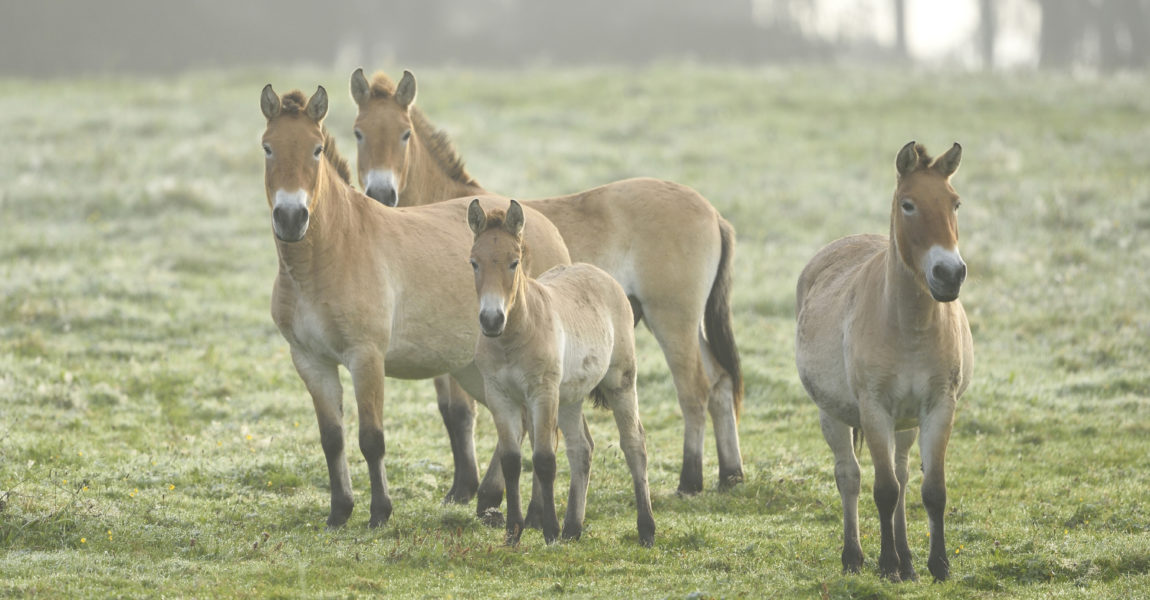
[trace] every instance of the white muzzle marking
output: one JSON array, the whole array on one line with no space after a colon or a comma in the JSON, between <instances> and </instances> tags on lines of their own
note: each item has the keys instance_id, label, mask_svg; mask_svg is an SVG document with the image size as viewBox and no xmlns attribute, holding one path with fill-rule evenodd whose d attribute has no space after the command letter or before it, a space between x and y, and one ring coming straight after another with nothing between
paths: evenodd
<instances>
[{"instance_id":1,"label":"white muzzle marking","mask_svg":"<svg viewBox=\"0 0 1150 600\"><path fill-rule=\"evenodd\" d=\"M928 287L937 301L951 301L957 298L960 288L966 277L966 265L957 248L949 250L935 244L926 253L923 260L923 269Z\"/></svg>"},{"instance_id":2,"label":"white muzzle marking","mask_svg":"<svg viewBox=\"0 0 1150 600\"><path fill-rule=\"evenodd\" d=\"M375 169L368 172L364 178L364 191L370 197L387 206L396 206L398 202L398 187L396 175L392 170Z\"/></svg>"}]
</instances>

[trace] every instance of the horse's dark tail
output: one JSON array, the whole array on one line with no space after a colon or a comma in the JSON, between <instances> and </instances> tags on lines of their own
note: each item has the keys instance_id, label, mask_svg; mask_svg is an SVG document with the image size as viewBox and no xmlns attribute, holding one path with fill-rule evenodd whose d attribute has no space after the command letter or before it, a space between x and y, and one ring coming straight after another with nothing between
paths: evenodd
<instances>
[{"instance_id":1,"label":"horse's dark tail","mask_svg":"<svg viewBox=\"0 0 1150 600\"><path fill-rule=\"evenodd\" d=\"M861 452L863 441L863 433L861 427L857 427L852 429L853 444L856 455Z\"/></svg>"},{"instance_id":2,"label":"horse's dark tail","mask_svg":"<svg viewBox=\"0 0 1150 600\"><path fill-rule=\"evenodd\" d=\"M605 392L598 386L591 390L590 396L593 401L594 408L608 409L609 407Z\"/></svg>"},{"instance_id":3,"label":"horse's dark tail","mask_svg":"<svg viewBox=\"0 0 1150 600\"><path fill-rule=\"evenodd\" d=\"M732 263L735 241L735 234L733 226L720 216L719 225L721 241L721 254L715 278L705 306L704 323L706 337L711 353L722 367L731 377L733 400L736 418L741 414L742 401L744 389L740 358L732 330L730 300L732 281Z\"/></svg>"}]
</instances>

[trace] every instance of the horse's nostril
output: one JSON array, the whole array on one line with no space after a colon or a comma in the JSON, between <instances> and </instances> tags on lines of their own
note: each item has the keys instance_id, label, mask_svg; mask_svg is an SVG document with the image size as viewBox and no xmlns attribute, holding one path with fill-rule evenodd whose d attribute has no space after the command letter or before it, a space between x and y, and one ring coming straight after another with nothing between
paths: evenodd
<instances>
[{"instance_id":1,"label":"horse's nostril","mask_svg":"<svg viewBox=\"0 0 1150 600\"><path fill-rule=\"evenodd\" d=\"M958 282L963 282L967 274L967 267L965 263L961 263L957 271L956 278Z\"/></svg>"}]
</instances>

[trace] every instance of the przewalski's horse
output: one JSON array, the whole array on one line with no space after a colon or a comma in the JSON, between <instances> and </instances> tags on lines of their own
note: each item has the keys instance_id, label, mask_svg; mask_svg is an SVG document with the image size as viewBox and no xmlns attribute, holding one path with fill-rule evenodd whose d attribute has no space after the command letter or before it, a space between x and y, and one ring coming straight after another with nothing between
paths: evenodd
<instances>
[{"instance_id":1,"label":"przewalski's horse","mask_svg":"<svg viewBox=\"0 0 1150 600\"><path fill-rule=\"evenodd\" d=\"M359 415L359 445L367 463L372 492L370 525L385 524L392 510L384 465L385 444L382 426L385 377L420 379L450 373L482 399L482 381L473 363L475 340L478 336L472 278L465 264L471 248L465 226L467 200L407 209L387 209L350 187L350 171L321 122L327 111L327 94L321 86L309 100L297 90L280 97L267 85L261 95L261 107L268 124L261 141L266 155L265 186L280 267L272 293L272 317L290 346L293 362L313 399L330 478L332 506L327 525L334 527L346 522L354 504L344 446L342 388L337 369L342 364L351 373ZM560 235L547 220L535 212L524 234L534 251L527 272L537 273L570 260ZM490 205L508 206L505 199L484 199Z\"/></svg>"},{"instance_id":2,"label":"przewalski's horse","mask_svg":"<svg viewBox=\"0 0 1150 600\"><path fill-rule=\"evenodd\" d=\"M521 463L520 450L524 420L533 430L533 464L541 495L541 524L545 541L552 542L560 535L554 500L556 465L554 436L557 423L565 437L571 480L562 534L565 539L578 539L582 532L593 445L582 414L583 399L593 395L596 404L612 409L620 435L620 443L633 479L638 516L637 523L640 544L651 547L655 529L647 480L645 435L638 415L633 323L631 305L620 285L601 269L586 263L555 267L534 280L519 267L528 249L523 239L524 212L514 199L506 211L485 212L477 200L469 204L468 223L475 236L470 261L474 271L480 329L484 335L477 341L475 362L483 376L487 405L493 413L498 432L502 467L507 493L507 543L517 544L524 524L520 506L519 479Z\"/></svg>"},{"instance_id":3,"label":"przewalski's horse","mask_svg":"<svg viewBox=\"0 0 1150 600\"><path fill-rule=\"evenodd\" d=\"M875 471L874 497L881 520L880 575L896 581L916 578L906 533L905 504L909 452L918 431L923 474L922 497L930 522L929 570L937 580L947 579L949 569L943 524L946 496L944 461L957 401L972 379L973 349L969 325L958 295L967 270L958 250L957 210L961 202L949 179L959 166L962 148L957 144L934 161L913 141L902 148L895 159L898 177L892 204L889 237L856 234L826 245L806 266L797 284L796 362L803 385L820 410L821 430L835 457L835 476L844 511L843 571L858 572L864 559L858 537L857 502L860 489L860 470L852 442L852 432L861 434L870 449Z\"/></svg>"},{"instance_id":4,"label":"przewalski's horse","mask_svg":"<svg viewBox=\"0 0 1150 600\"><path fill-rule=\"evenodd\" d=\"M671 372L685 422L683 461L678 490L691 495L703 489L702 454L707 412L712 416L718 454L720 486L743 480L737 425L744 390L739 357L731 327L729 299L735 237L733 228L700 194L682 185L653 179L628 179L572 195L523 202L548 217L561 233L574 260L600 266L620 283L632 303L635 319L645 321L662 349ZM383 203L416 206L485 192L467 172L446 134L434 128L415 105L416 81L407 70L397 86L381 72L369 83L360 68L351 75L351 93L359 108L354 130L358 143L358 174L367 194ZM473 421L474 413L467 414L466 399L440 397L448 431ZM476 463L473 456L456 462L456 485L452 491L456 500L465 501L473 495L476 475L460 476L460 469ZM502 493L490 471L479 489L479 513L500 503ZM449 419L448 404L458 411ZM469 429L453 438L471 434Z\"/></svg>"}]
</instances>

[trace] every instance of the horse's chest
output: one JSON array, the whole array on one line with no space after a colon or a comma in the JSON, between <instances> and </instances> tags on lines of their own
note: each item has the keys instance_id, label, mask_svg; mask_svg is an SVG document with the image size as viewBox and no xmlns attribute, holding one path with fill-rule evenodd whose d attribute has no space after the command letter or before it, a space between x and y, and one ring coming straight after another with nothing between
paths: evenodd
<instances>
[{"instance_id":1,"label":"horse's chest","mask_svg":"<svg viewBox=\"0 0 1150 600\"><path fill-rule=\"evenodd\" d=\"M312 303L300 301L296 303L290 313L290 318L287 322L287 329L285 333L292 345L311 354L326 356L337 360L344 345L339 335L334 335L335 331L332 317L323 308Z\"/></svg>"}]
</instances>

